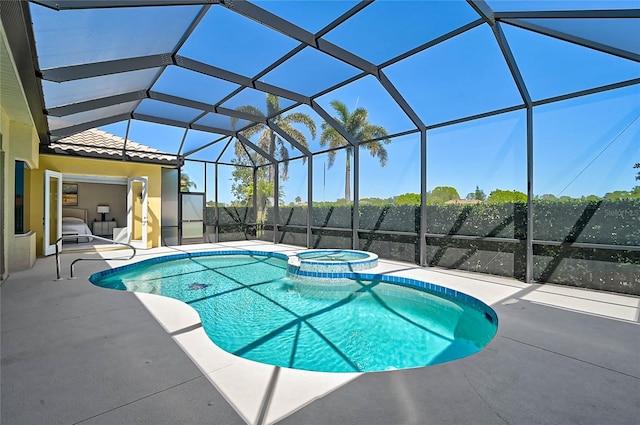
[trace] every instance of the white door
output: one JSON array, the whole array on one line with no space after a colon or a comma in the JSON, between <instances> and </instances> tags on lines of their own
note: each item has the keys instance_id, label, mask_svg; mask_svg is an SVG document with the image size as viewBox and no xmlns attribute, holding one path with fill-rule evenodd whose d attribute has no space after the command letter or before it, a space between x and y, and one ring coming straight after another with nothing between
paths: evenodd
<instances>
[{"instance_id":1,"label":"white door","mask_svg":"<svg viewBox=\"0 0 640 425\"><path fill-rule=\"evenodd\" d=\"M145 175L140 177L132 177L128 178L127 212L127 230L129 243L136 248L147 249L147 236L148 228L147 224L148 188L148 179Z\"/></svg>"},{"instance_id":2,"label":"white door","mask_svg":"<svg viewBox=\"0 0 640 425\"><path fill-rule=\"evenodd\" d=\"M44 255L50 255L55 253L56 249L56 242L62 235L62 174L51 170L45 170L44 177ZM61 249L61 243L59 243L59 249Z\"/></svg>"}]
</instances>

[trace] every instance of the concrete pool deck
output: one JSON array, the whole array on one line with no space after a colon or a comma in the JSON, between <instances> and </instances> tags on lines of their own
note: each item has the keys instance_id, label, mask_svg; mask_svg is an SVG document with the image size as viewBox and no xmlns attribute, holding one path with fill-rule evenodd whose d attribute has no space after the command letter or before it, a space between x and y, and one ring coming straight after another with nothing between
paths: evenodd
<instances>
[{"instance_id":1,"label":"concrete pool deck","mask_svg":"<svg viewBox=\"0 0 640 425\"><path fill-rule=\"evenodd\" d=\"M640 415L640 298L555 285L527 284L511 279L432 268L380 259L376 272L416 278L465 292L489 304L499 316L499 332L483 351L458 361L424 368L365 374L333 374L306 372L260 364L235 357L217 348L205 335L195 311L181 302L154 295L101 289L89 283L86 277L97 271L126 264L122 261L89 261L76 264L77 279L55 281L55 259L39 258L33 269L11 275L1 286L1 424L14 424L264 424L636 424ZM132 262L177 252L236 248L293 254L303 248L256 241L237 242L162 248L142 251ZM76 253L62 255L62 277L69 277L69 262L78 257ZM95 258L115 256L114 252L87 255Z\"/></svg>"}]
</instances>

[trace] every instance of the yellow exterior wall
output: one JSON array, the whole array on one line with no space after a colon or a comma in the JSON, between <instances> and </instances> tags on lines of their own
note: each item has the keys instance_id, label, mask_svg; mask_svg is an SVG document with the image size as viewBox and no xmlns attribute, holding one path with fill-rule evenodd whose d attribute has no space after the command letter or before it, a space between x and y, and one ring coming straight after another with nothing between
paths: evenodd
<instances>
[{"instance_id":1,"label":"yellow exterior wall","mask_svg":"<svg viewBox=\"0 0 640 425\"><path fill-rule=\"evenodd\" d=\"M4 92L0 96L0 196L2 204L0 208L0 280L4 280L11 273L29 268L34 264L36 256L35 247L35 233L31 231L20 235L15 235L15 160L22 160L32 170L38 167L38 148L39 140L20 81L11 50L5 34L4 27L0 24L0 67L2 74L2 83ZM30 220L25 217L25 230L32 230ZM30 203L26 203L25 207L29 209Z\"/></svg>"},{"instance_id":2,"label":"yellow exterior wall","mask_svg":"<svg viewBox=\"0 0 640 425\"><path fill-rule=\"evenodd\" d=\"M15 235L15 213L14 209L15 197L15 165L16 159L25 162L31 170L37 168L39 163L38 146L39 141L33 124L27 124L11 120L5 112L5 107L0 102L0 133L2 137L2 145L0 149L4 153L3 174L2 185L3 183L2 218L3 234L2 253L5 269L2 278L4 278L10 273L30 268L34 264L36 256L35 243L36 237L33 226L33 220L25 216L25 228L31 231L24 234ZM27 201L25 206L27 211L33 207L33 202Z\"/></svg>"},{"instance_id":3,"label":"yellow exterior wall","mask_svg":"<svg viewBox=\"0 0 640 425\"><path fill-rule=\"evenodd\" d=\"M161 166L157 165L120 161L83 158L52 155L40 155L40 167L31 174L31 222L37 234L37 255L42 255L43 249L44 189L44 170L50 170L68 174L119 177L129 177L144 176L148 177L148 225L147 248L161 246Z\"/></svg>"}]
</instances>

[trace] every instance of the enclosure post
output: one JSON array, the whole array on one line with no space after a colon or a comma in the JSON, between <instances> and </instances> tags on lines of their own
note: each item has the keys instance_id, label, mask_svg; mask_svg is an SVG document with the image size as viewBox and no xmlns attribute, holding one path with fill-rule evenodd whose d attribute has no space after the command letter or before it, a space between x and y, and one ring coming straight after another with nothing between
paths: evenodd
<instances>
[{"instance_id":1,"label":"enclosure post","mask_svg":"<svg viewBox=\"0 0 640 425\"><path fill-rule=\"evenodd\" d=\"M427 233L427 219L426 206L427 184L427 134L426 129L421 130L420 149L420 215L419 238L419 256L420 266L427 266L427 247L425 234Z\"/></svg>"},{"instance_id":2,"label":"enclosure post","mask_svg":"<svg viewBox=\"0 0 640 425\"><path fill-rule=\"evenodd\" d=\"M308 193L307 198L307 215L306 238L306 247L311 248L313 243L312 232L313 208L313 156L310 154L307 158L308 164L308 182L307 189Z\"/></svg>"},{"instance_id":3,"label":"enclosure post","mask_svg":"<svg viewBox=\"0 0 640 425\"><path fill-rule=\"evenodd\" d=\"M527 105L527 198L526 251L526 261L525 282L529 283L533 281L533 265L534 261L533 254L533 200L534 195L533 188L533 109L531 105Z\"/></svg>"},{"instance_id":4,"label":"enclosure post","mask_svg":"<svg viewBox=\"0 0 640 425\"><path fill-rule=\"evenodd\" d=\"M203 241L209 242L209 237L207 231L207 200L208 190L207 181L208 183L207 174L207 162L203 163L204 179L204 199L202 215L203 215ZM184 139L183 137L183 143L186 136L186 130Z\"/></svg>"},{"instance_id":5,"label":"enclosure post","mask_svg":"<svg viewBox=\"0 0 640 425\"><path fill-rule=\"evenodd\" d=\"M258 200L257 193L258 195L257 186L257 173L258 169L255 165L253 168L253 197L252 201L253 213L253 221L255 225L256 239L258 235L258 225L259 227L258 218Z\"/></svg>"},{"instance_id":6,"label":"enclosure post","mask_svg":"<svg viewBox=\"0 0 640 425\"><path fill-rule=\"evenodd\" d=\"M273 210L274 215L273 220L273 226L274 236L273 243L277 245L279 236L278 234L279 214L279 163L275 162L273 165L274 169L274 197L273 201L274 205Z\"/></svg>"},{"instance_id":7,"label":"enclosure post","mask_svg":"<svg viewBox=\"0 0 640 425\"><path fill-rule=\"evenodd\" d=\"M353 149L353 203L352 224L353 230L352 243L352 247L355 251L360 249L359 242L359 186L360 152L359 146L354 146Z\"/></svg>"},{"instance_id":8,"label":"enclosure post","mask_svg":"<svg viewBox=\"0 0 640 425\"><path fill-rule=\"evenodd\" d=\"M215 181L215 193L214 191L215 205L214 236L214 242L217 243L219 242L219 208L218 191L219 187L218 170L218 163L215 163L214 171L215 177L214 175Z\"/></svg>"},{"instance_id":9,"label":"enclosure post","mask_svg":"<svg viewBox=\"0 0 640 425\"><path fill-rule=\"evenodd\" d=\"M181 185L182 177L182 164L178 169L178 200L177 198L178 203L177 208L178 206L178 244L182 246L183 234L182 209L182 183ZM132 232L132 230L129 231Z\"/></svg>"}]
</instances>

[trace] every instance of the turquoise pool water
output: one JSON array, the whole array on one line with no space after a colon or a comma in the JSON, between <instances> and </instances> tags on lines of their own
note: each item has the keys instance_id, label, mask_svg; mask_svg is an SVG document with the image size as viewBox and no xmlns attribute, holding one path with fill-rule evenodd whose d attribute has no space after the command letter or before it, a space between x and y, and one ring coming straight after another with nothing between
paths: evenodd
<instances>
[{"instance_id":1,"label":"turquoise pool water","mask_svg":"<svg viewBox=\"0 0 640 425\"><path fill-rule=\"evenodd\" d=\"M483 348L494 336L497 326L495 314L448 296L375 280L344 279L316 284L286 277L287 259L262 255L210 255L163 261L147 262L95 274L89 279L96 285L108 288L157 294L178 299L192 306L199 314L205 330L214 343L230 353L264 363L298 369L337 372L365 372L426 366L453 360L473 354Z\"/></svg>"},{"instance_id":2,"label":"turquoise pool water","mask_svg":"<svg viewBox=\"0 0 640 425\"><path fill-rule=\"evenodd\" d=\"M311 250L313 251L304 252L297 254L298 257L305 260L322 261L332 261L341 262L359 260L365 259L369 257L368 253L349 250Z\"/></svg>"}]
</instances>

